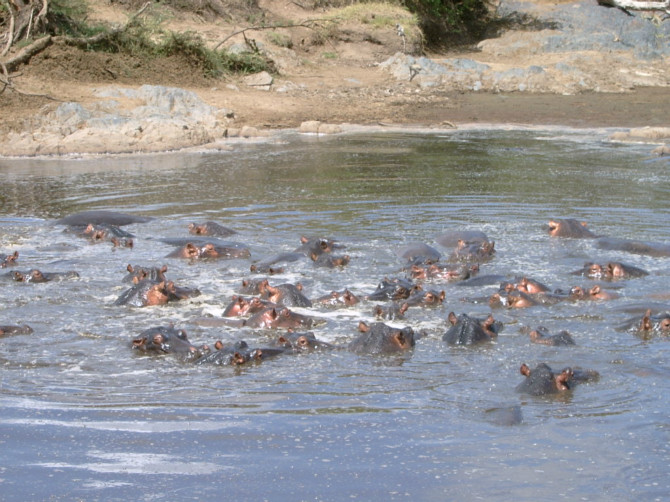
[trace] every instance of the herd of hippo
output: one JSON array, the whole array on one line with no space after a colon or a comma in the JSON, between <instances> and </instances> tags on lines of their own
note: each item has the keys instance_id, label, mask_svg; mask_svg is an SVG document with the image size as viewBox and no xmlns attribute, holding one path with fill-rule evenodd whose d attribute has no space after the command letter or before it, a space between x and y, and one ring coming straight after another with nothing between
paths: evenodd
<instances>
[{"instance_id":1,"label":"herd of hippo","mask_svg":"<svg viewBox=\"0 0 670 502\"><path fill-rule=\"evenodd\" d=\"M193 364L238 365L302 351L346 349L356 354L390 355L407 353L424 334L408 326L396 328L410 308L429 308L442 305L446 292L430 288L437 284L458 282L465 285L501 285L495 294L480 298L464 298L465 302L487 302L491 308L519 309L565 301L573 302L611 299L617 295L596 284L589 288L577 286L564 290L553 290L529 277L519 277L511 281L501 276L479 274L480 265L495 258L495 244L482 231L446 231L436 241L450 251L446 258L436 249L424 243L408 244L396 252L403 261L403 276L382 279L374 291L358 295L346 288L315 299L306 297L300 284L272 284L271 277L300 260L310 260L315 267L346 267L351 257L342 253L343 245L328 238L302 238L295 250L253 262L249 271L260 278L244 278L220 317L204 317L193 321L201 326L222 326L280 331L271 343L258 347L241 340L227 345L218 340L210 345L193 345L184 330L169 326L152 327L134 336L130 344L134 351L162 354L172 353ZM128 274L121 280L129 286L113 304L138 308L165 304L198 296L200 290L179 285L167 278L168 266L127 265ZM190 260L251 259L250 250L242 244L223 240L237 232L214 222L188 225L189 236L161 241L175 248L166 257ZM134 236L121 228L127 225L147 222L151 219L111 211L85 211L57 220L67 231L95 242L109 242L112 246L132 247ZM357 322L355 338L343 347L320 341L312 330L326 323L323 318L296 312L295 308L346 308L366 301L377 322ZM566 392L578 383L599 378L596 371L569 367L555 370L542 362L532 368L523 362L519 372L525 377L517 387L518 392L540 395ZM545 227L551 238L594 239L597 248L660 257L670 257L670 245L596 236L581 222L571 219L554 219ZM474 346L494 341L504 326L491 314L484 318L450 312L446 320L447 327L441 338L446 345ZM19 252L0 255L1 276L4 280L35 283L77 279L78 272L49 272L36 269L20 270ZM597 281L619 281L647 276L647 271L622 262L588 263L572 274ZM670 313L648 310L620 328L641 337L670 336ZM558 346L575 345L572 336L565 330L552 335L545 327L538 326L527 331L530 342ZM0 325L0 336L33 333L28 325Z\"/></svg>"}]
</instances>

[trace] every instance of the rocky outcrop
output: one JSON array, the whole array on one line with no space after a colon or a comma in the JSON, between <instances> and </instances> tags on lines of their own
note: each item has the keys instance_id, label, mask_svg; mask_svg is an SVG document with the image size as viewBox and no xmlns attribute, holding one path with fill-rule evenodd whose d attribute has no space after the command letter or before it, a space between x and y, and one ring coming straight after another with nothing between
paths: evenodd
<instances>
[{"instance_id":1,"label":"rocky outcrop","mask_svg":"<svg viewBox=\"0 0 670 502\"><path fill-rule=\"evenodd\" d=\"M95 94L102 99L87 105L72 102L62 103L54 109L46 109L39 115L33 118L31 130L20 133L11 133L1 153L5 155L33 155L79 153L116 153L165 151L209 143L225 136L233 115L231 111L212 107L204 103L195 93L179 88L146 85L136 89L112 87L98 89Z\"/></svg>"}]
</instances>

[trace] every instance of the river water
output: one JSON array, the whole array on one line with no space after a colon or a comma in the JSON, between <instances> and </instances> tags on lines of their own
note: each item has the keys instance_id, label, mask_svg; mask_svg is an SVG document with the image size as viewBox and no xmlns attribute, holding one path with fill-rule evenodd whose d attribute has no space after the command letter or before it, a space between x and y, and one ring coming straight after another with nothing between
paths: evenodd
<instances>
[{"instance_id":1,"label":"river water","mask_svg":"<svg viewBox=\"0 0 670 502\"><path fill-rule=\"evenodd\" d=\"M0 253L20 252L18 270L79 271L80 279L42 284L18 283L3 277L0 292L0 324L29 324L35 333L0 337L0 499L5 500L454 500L668 500L670 489L670 341L660 336L645 340L617 327L649 306L656 310L668 309L670 259L597 249L593 240L549 238L542 226L553 218L578 218L600 235L670 243L670 174L668 160L650 158L650 146L606 143L604 130L498 130L323 136L284 135L261 144L239 144L230 151L76 159L0 160ZM496 258L481 265L481 274L524 275L561 289L594 283L569 273L589 262L621 261L650 271L649 277L602 285L621 296L611 301L574 302L512 310L462 300L492 295L498 285L474 287L434 282L426 286L447 293L442 307L432 309L410 308L404 320L390 323L426 332L407 357L360 356L342 349L286 356L240 367L197 366L172 356L138 356L129 345L146 328L174 323L196 344L245 339L251 345L266 345L277 332L206 326L196 320L221 314L256 260L298 247L300 235L332 237L344 244L352 262L342 269L315 268L308 260L291 263L270 283L301 282L310 299L346 287L361 296L372 292L384 277L403 277L399 247L418 240L450 254L434 240L445 231L461 229L482 230L495 242ZM240 232L229 239L249 246L253 258L192 263L166 256L173 248L157 239L188 236L187 224L214 220ZM168 265L168 278L182 286L199 288L202 296L165 306L136 308L112 305L126 287L121 281L128 265ZM125 227L136 236L133 249L113 249L110 243L91 244L53 224L56 218L88 209L107 209L154 217L152 222ZM543 361L557 370L569 365L598 371L601 378L556 397L532 397L515 392L523 362L532 367ZM449 348L441 339L450 311L481 316L491 313L506 325L495 343L475 348ZM342 346L355 337L358 320L373 321L371 301L344 309L296 309L326 319L326 324L313 330L318 338ZM524 329L540 325L554 332L567 329L577 341L573 348L531 344Z\"/></svg>"}]
</instances>

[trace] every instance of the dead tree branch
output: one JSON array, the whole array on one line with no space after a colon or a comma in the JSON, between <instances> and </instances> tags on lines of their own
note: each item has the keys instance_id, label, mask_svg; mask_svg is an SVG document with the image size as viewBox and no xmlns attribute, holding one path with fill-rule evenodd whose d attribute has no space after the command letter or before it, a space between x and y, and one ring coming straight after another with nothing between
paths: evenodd
<instances>
[{"instance_id":1,"label":"dead tree branch","mask_svg":"<svg viewBox=\"0 0 670 502\"><path fill-rule=\"evenodd\" d=\"M304 27L310 29L317 29L319 21L331 21L324 19L313 19L297 23L281 25L257 26L248 27L234 32L219 42L213 49L216 50L227 41L233 37L240 34L244 34L248 31L253 31L268 30L280 28L291 28Z\"/></svg>"}]
</instances>

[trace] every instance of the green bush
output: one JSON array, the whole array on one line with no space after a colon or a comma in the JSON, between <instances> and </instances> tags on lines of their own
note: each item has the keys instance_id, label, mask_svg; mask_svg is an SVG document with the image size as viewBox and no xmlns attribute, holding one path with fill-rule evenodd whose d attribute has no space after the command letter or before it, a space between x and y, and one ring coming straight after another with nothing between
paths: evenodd
<instances>
[{"instance_id":1,"label":"green bush","mask_svg":"<svg viewBox=\"0 0 670 502\"><path fill-rule=\"evenodd\" d=\"M468 44L481 39L493 17L489 0L407 0L406 4L409 9L417 14L426 39L426 44L434 46Z\"/></svg>"}]
</instances>

